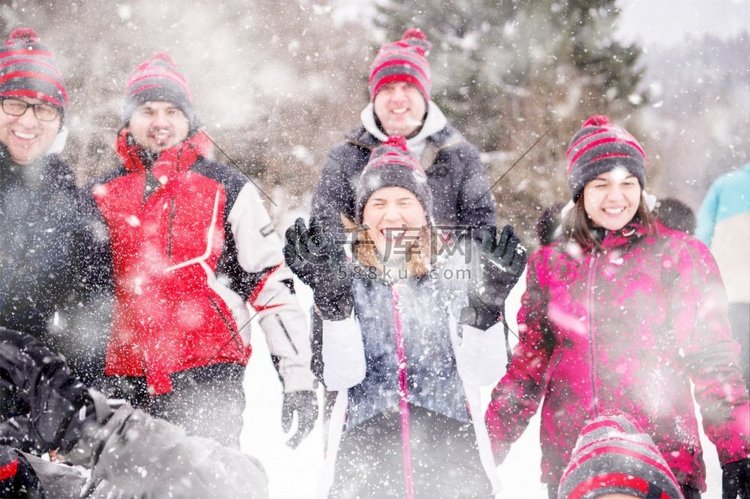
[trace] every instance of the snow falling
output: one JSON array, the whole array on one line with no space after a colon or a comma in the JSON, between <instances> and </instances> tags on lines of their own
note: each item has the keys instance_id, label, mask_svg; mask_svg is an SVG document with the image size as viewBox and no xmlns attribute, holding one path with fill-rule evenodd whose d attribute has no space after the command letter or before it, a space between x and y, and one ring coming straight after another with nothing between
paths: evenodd
<instances>
[{"instance_id":1,"label":"snow falling","mask_svg":"<svg viewBox=\"0 0 750 499\"><path fill-rule=\"evenodd\" d=\"M12 0L0 2L0 32L3 40L15 26L32 26L54 53L65 79L71 101L64 118L68 138L61 156L73 166L77 185L83 186L118 166L114 143L123 122L123 89L133 67L158 51L167 51L188 78L196 114L214 145L215 160L233 165L253 179L280 235L300 216L307 219L312 195L328 152L360 119L360 112L369 102L367 74L377 47L400 36L406 26L419 26L431 39L432 98L464 136L479 149L497 203L498 225L511 224L530 253L539 246L535 225L545 207L570 201L564 164L566 142L589 114L607 114L637 137L647 153L647 191L658 200L676 197L696 212L712 182L723 173L739 168L750 159L750 68L746 60L750 49L750 3L735 0L660 2L674 8L667 22L647 0L597 1L597 8L575 10L562 0L490 2L463 0L292 0L224 0L183 2L146 0L43 2ZM314 497L323 464L324 433L322 419L297 449L289 449L280 422L282 388L258 323L251 323L253 353L245 374L246 407L240 447L261 461L269 477L272 498ZM547 489L540 481L539 418L537 414L498 470L504 497L547 498ZM700 433L708 476L707 498L720 497L721 473L714 446ZM505 304L513 345L519 331L516 318L525 284L525 273ZM585 336L584 315L552 308L549 319ZM666 402L649 396L662 381L653 377L642 390L643 403L655 407ZM305 312L313 306L312 290L296 279L297 294ZM85 317L92 341L102 341L92 317ZM439 269L452 280L461 269L449 266ZM190 320L190 307L184 303L179 309L183 321ZM59 334L66 322L56 315L52 329ZM140 296L143 277L132 276L132 285ZM570 245L570 257L581 258L581 247ZM142 221L133 215L125 223L137 228ZM617 254L608 261L615 268L623 263ZM415 316L431 317L426 304ZM489 402L489 388L482 393L482 404ZM2 253L14 242L0 241Z\"/></svg>"}]
</instances>

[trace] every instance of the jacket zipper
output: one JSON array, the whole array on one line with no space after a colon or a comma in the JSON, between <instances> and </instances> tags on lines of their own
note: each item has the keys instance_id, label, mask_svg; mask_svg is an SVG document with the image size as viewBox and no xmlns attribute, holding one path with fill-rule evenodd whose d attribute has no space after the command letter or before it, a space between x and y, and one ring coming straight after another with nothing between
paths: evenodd
<instances>
[{"instance_id":1,"label":"jacket zipper","mask_svg":"<svg viewBox=\"0 0 750 499\"><path fill-rule=\"evenodd\" d=\"M392 299L394 330L394 338L396 345L399 400L399 408L401 428L402 462L404 477L405 495L406 499L415 499L411 442L410 410L408 403L408 382L406 353L400 311L400 295L397 289L392 287Z\"/></svg>"},{"instance_id":2,"label":"jacket zipper","mask_svg":"<svg viewBox=\"0 0 750 499\"><path fill-rule=\"evenodd\" d=\"M592 389L594 412L594 416L598 418L598 396L596 382L595 350L594 325L594 289L593 291L596 264L598 259L598 252L594 250L590 261L587 286L587 290L589 306L588 313L589 344L590 362L590 377Z\"/></svg>"},{"instance_id":3,"label":"jacket zipper","mask_svg":"<svg viewBox=\"0 0 750 499\"><path fill-rule=\"evenodd\" d=\"M209 296L208 299L211 304L214 308L224 323L230 333L231 337L235 342L240 350L242 350L243 346L241 341L238 337L237 332L233 329L231 324L224 315L216 302L213 298Z\"/></svg>"},{"instance_id":4,"label":"jacket zipper","mask_svg":"<svg viewBox=\"0 0 750 499\"><path fill-rule=\"evenodd\" d=\"M176 203L173 197L170 201L170 210L168 222L168 237L167 248L168 256L171 262L172 257L172 253L173 239L172 235L173 229L173 223L176 216Z\"/></svg>"},{"instance_id":5,"label":"jacket zipper","mask_svg":"<svg viewBox=\"0 0 750 499\"><path fill-rule=\"evenodd\" d=\"M284 334L291 346L293 350L295 355L299 355L299 352L288 331L282 320L278 314L275 314L275 317L278 323Z\"/></svg>"}]
</instances>

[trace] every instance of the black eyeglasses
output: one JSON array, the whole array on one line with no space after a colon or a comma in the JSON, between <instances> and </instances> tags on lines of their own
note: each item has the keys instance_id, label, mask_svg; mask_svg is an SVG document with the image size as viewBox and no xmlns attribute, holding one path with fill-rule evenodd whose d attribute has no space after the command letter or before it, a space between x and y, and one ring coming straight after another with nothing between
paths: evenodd
<instances>
[{"instance_id":1,"label":"black eyeglasses","mask_svg":"<svg viewBox=\"0 0 750 499\"><path fill-rule=\"evenodd\" d=\"M11 98L0 99L2 106L2 111L9 115L19 117L24 115L29 107L31 107L36 118L42 121L48 122L53 121L60 116L60 111L57 107L43 103L29 103L22 100Z\"/></svg>"}]
</instances>

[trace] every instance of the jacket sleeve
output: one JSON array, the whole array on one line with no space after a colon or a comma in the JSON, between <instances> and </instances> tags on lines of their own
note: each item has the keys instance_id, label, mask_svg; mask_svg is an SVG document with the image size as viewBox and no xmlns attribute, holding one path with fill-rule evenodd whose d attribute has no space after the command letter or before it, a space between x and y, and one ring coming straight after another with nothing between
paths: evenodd
<instances>
[{"instance_id":1,"label":"jacket sleeve","mask_svg":"<svg viewBox=\"0 0 750 499\"><path fill-rule=\"evenodd\" d=\"M369 156L369 151L348 143L337 145L331 150L321 171L321 176L312 198L311 218L319 221L324 229L334 234L343 234L343 228L340 217L343 213L348 219L354 220L355 181L361 173L361 168L356 168L358 160L363 168Z\"/></svg>"},{"instance_id":2,"label":"jacket sleeve","mask_svg":"<svg viewBox=\"0 0 750 499\"><path fill-rule=\"evenodd\" d=\"M110 432L103 432L102 450L92 469L94 479L102 480L112 488L122 492L129 497L248 497L259 498L268 497L268 485L266 473L258 460L233 448L224 447L210 439L186 435L184 430L166 421L151 416L126 404L118 409L109 419Z\"/></svg>"},{"instance_id":3,"label":"jacket sleeve","mask_svg":"<svg viewBox=\"0 0 750 499\"><path fill-rule=\"evenodd\" d=\"M459 223L473 227L496 227L496 209L485 167L481 162L478 150L471 144L465 143L457 152L459 159L463 164L463 173L457 205L457 219Z\"/></svg>"},{"instance_id":4,"label":"jacket sleeve","mask_svg":"<svg viewBox=\"0 0 750 499\"><path fill-rule=\"evenodd\" d=\"M323 367L323 380L327 388L332 391L346 390L358 384L364 379L366 372L366 364L362 334L358 323L353 316L344 320L338 321L322 320L322 338L321 351Z\"/></svg>"},{"instance_id":5,"label":"jacket sleeve","mask_svg":"<svg viewBox=\"0 0 750 499\"><path fill-rule=\"evenodd\" d=\"M718 212L719 195L718 194L718 183L714 183L707 193L702 203L697 215L695 236L705 244L710 247L713 235L715 229Z\"/></svg>"},{"instance_id":6,"label":"jacket sleeve","mask_svg":"<svg viewBox=\"0 0 750 499\"><path fill-rule=\"evenodd\" d=\"M228 215L228 221L236 247L237 260L240 267L239 272L244 274L243 281L253 283L242 293L258 314L260 327L265 333L270 352L283 382L285 392L315 389L315 380L310 369L311 349L306 318L297 299L293 285L293 275L284 262L281 242L255 187L248 181L239 193Z\"/></svg>"},{"instance_id":7,"label":"jacket sleeve","mask_svg":"<svg viewBox=\"0 0 750 499\"><path fill-rule=\"evenodd\" d=\"M71 253L69 257L71 277L73 287L63 306L59 311L58 325L62 331L53 340L55 348L66 356L72 368L86 383L95 384L97 379L103 372L106 346L112 318L114 295L114 287L111 252L107 227L92 198L81 195L76 229L71 235Z\"/></svg>"},{"instance_id":8,"label":"jacket sleeve","mask_svg":"<svg viewBox=\"0 0 750 499\"><path fill-rule=\"evenodd\" d=\"M475 387L490 386L498 382L505 373L507 359L507 355L504 332L504 325L501 321L486 330L482 330L468 325L458 325L461 329L462 333L459 339L455 323L451 325L451 336L459 374L464 383Z\"/></svg>"},{"instance_id":9,"label":"jacket sleeve","mask_svg":"<svg viewBox=\"0 0 750 499\"><path fill-rule=\"evenodd\" d=\"M689 240L681 247L672 261L664 267L674 269L674 279L670 287L671 318L676 342L681 348L687 368L694 385L694 396L700 407L705 433L717 448L721 465L750 456L750 403L738 364L739 346L731 339L727 300L715 261L706 246L694 240Z\"/></svg>"},{"instance_id":10,"label":"jacket sleeve","mask_svg":"<svg viewBox=\"0 0 750 499\"><path fill-rule=\"evenodd\" d=\"M526 290L523 295L518 317L518 327L519 341L513 351L511 362L506 373L493 390L491 401L486 412L485 419L496 459L500 462L504 459L512 443L520 437L532 417L536 413L545 392L547 382L546 373L554 348L554 339L547 316L548 293L540 281L541 255L540 250L531 256L528 263Z\"/></svg>"}]
</instances>

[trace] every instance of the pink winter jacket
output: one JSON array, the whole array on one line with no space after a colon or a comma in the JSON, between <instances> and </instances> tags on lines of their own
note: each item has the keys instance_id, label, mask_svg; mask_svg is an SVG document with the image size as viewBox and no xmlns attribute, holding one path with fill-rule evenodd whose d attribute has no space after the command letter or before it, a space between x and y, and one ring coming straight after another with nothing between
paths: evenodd
<instances>
[{"instance_id":1,"label":"pink winter jacket","mask_svg":"<svg viewBox=\"0 0 750 499\"><path fill-rule=\"evenodd\" d=\"M705 491L705 470L690 386L692 380L703 419L704 432L717 447L721 465L750 456L750 403L737 366L738 346L730 338L726 298L716 265L706 246L688 235L659 226L656 235L648 235L644 227L633 223L604 237L601 249L582 249L574 244L558 243L538 249L528 260L527 287L518 316L519 340L507 373L494 389L486 420L496 457L501 461L511 445L522 433L544 397L541 416L542 482L557 485L582 427L596 416L620 412L629 413L652 437L680 483Z\"/></svg>"}]
</instances>

